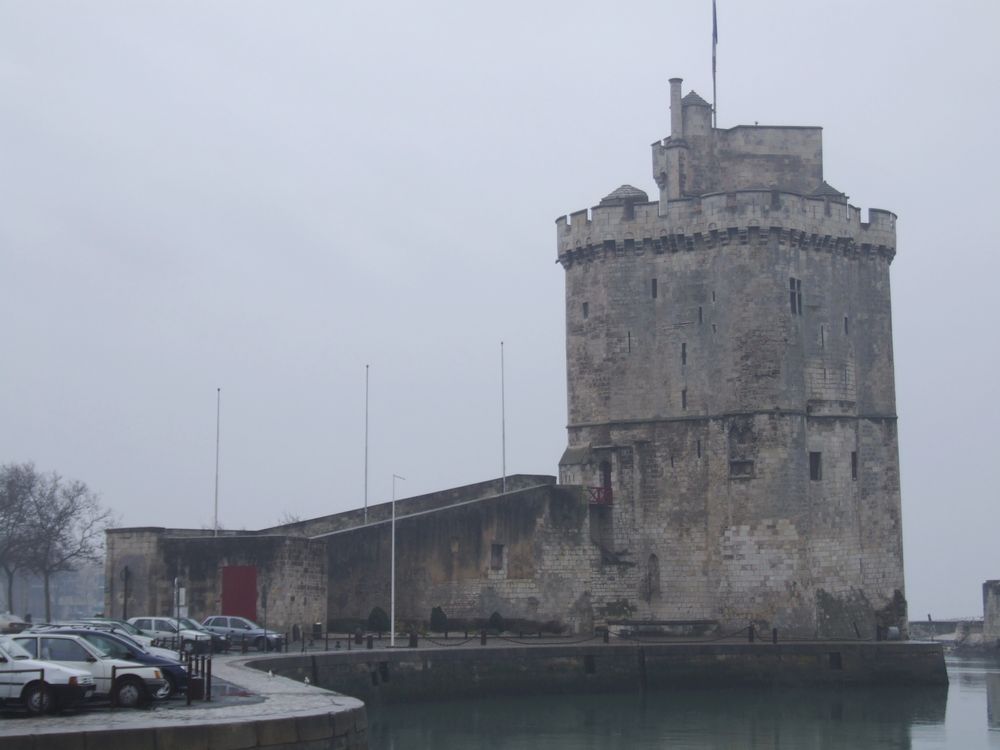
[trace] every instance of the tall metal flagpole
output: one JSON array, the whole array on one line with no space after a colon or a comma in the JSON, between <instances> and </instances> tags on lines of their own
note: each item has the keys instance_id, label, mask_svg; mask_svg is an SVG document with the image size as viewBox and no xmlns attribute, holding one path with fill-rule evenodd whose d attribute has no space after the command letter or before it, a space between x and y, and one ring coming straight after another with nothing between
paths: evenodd
<instances>
[{"instance_id":1,"label":"tall metal flagpole","mask_svg":"<svg viewBox=\"0 0 1000 750\"><path fill-rule=\"evenodd\" d=\"M504 343L501 339L500 345L501 361L501 399L502 433L502 491L506 493L506 446L505 423L505 392L504 369Z\"/></svg>"},{"instance_id":2,"label":"tall metal flagpole","mask_svg":"<svg viewBox=\"0 0 1000 750\"><path fill-rule=\"evenodd\" d=\"M219 465L220 445L221 396L221 386L217 390L217 429L216 452L215 482L214 505L214 536L218 536L219 529L218 512Z\"/></svg>"},{"instance_id":3,"label":"tall metal flagpole","mask_svg":"<svg viewBox=\"0 0 1000 750\"><path fill-rule=\"evenodd\" d=\"M395 513L396 491L396 479L405 481L405 477L393 474L392 509L391 532L391 562L390 623L390 647L394 647L395 629L395 540L395 532L396 518Z\"/></svg>"},{"instance_id":4,"label":"tall metal flagpole","mask_svg":"<svg viewBox=\"0 0 1000 750\"><path fill-rule=\"evenodd\" d=\"M365 370L365 435L364 458L364 523L367 524L368 520L368 436L369 412L368 408L369 388L369 365L366 363Z\"/></svg>"},{"instance_id":5,"label":"tall metal flagpole","mask_svg":"<svg viewBox=\"0 0 1000 750\"><path fill-rule=\"evenodd\" d=\"M713 28L712 35L712 68L713 90L713 127L717 127L717 97L716 82L717 60L716 50L718 39L718 30L716 6L716 0L712 1L712 24Z\"/></svg>"}]
</instances>

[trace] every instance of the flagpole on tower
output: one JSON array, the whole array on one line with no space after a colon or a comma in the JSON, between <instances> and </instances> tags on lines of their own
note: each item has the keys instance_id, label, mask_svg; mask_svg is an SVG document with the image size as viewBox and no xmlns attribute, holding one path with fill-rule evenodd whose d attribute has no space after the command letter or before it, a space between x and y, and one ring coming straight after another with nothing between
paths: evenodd
<instances>
[{"instance_id":1,"label":"flagpole on tower","mask_svg":"<svg viewBox=\"0 0 1000 750\"><path fill-rule=\"evenodd\" d=\"M716 6L716 0L713 0L712 5L712 72L713 94L713 127L717 127L717 90L716 86L717 56L716 51L718 39L718 30Z\"/></svg>"}]
</instances>

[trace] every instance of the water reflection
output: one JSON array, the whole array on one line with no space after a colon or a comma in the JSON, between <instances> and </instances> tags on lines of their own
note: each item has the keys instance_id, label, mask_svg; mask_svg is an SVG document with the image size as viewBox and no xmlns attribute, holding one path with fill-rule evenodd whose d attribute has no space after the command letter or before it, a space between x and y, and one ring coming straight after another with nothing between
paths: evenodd
<instances>
[{"instance_id":1,"label":"water reflection","mask_svg":"<svg viewBox=\"0 0 1000 750\"><path fill-rule=\"evenodd\" d=\"M988 724L991 729L1000 730L1000 673L991 673L986 675Z\"/></svg>"},{"instance_id":2,"label":"water reflection","mask_svg":"<svg viewBox=\"0 0 1000 750\"><path fill-rule=\"evenodd\" d=\"M584 749L672 747L706 749L752 747L761 750L784 748L911 748L911 726L944 723L948 697L947 687L938 688L770 689L738 688L718 690L669 691L638 695L542 696L395 706L372 711L371 748L441 748L579 748Z\"/></svg>"}]
</instances>

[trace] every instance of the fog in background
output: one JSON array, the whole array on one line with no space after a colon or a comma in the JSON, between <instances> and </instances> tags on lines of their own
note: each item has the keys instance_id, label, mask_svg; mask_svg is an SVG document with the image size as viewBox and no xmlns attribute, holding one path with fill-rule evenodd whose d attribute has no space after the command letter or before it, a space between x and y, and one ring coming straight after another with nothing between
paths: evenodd
<instances>
[{"instance_id":1,"label":"fog in background","mask_svg":"<svg viewBox=\"0 0 1000 750\"><path fill-rule=\"evenodd\" d=\"M500 340L505 341L507 472L555 474L566 439L563 273L556 259L554 218L590 206L624 182L656 195L648 144L669 134L668 77L711 100L711 5L710 1L502 3L198 2L0 2L0 463L27 461L88 483L125 525L212 527L215 472L216 388L222 387L220 521L228 529L270 527L285 513L306 518L363 505L365 364L370 364L369 502L389 500L395 473L400 497L498 477L501 473ZM892 274L907 590L913 617L981 614L981 581L999 577L997 465L997 214L1000 5L990 2L719 0L719 124L823 125L826 179L859 206L898 213L898 252Z\"/></svg>"}]
</instances>

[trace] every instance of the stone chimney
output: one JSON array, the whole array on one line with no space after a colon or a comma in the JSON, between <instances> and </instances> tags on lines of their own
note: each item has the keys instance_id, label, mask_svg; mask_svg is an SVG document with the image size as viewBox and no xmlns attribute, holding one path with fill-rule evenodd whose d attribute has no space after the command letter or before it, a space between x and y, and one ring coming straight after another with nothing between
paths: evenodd
<instances>
[{"instance_id":1,"label":"stone chimney","mask_svg":"<svg viewBox=\"0 0 1000 750\"><path fill-rule=\"evenodd\" d=\"M683 139L683 119L681 90L682 78L672 78L669 80L670 86L670 114L671 124L670 137L674 139Z\"/></svg>"}]
</instances>

